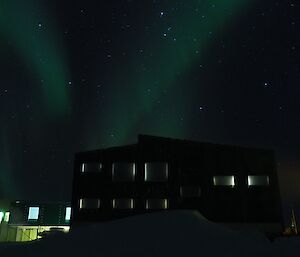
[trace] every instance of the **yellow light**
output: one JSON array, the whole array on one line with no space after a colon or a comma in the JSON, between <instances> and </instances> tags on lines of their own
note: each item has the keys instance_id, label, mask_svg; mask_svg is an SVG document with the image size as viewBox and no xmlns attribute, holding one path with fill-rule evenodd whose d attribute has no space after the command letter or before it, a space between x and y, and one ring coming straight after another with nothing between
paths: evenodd
<instances>
[{"instance_id":1,"label":"yellow light","mask_svg":"<svg viewBox=\"0 0 300 257\"><path fill-rule=\"evenodd\" d=\"M164 199L164 209L168 209L168 199Z\"/></svg>"},{"instance_id":2,"label":"yellow light","mask_svg":"<svg viewBox=\"0 0 300 257\"><path fill-rule=\"evenodd\" d=\"M130 208L133 209L134 207L134 200L132 199L130 199Z\"/></svg>"}]
</instances>

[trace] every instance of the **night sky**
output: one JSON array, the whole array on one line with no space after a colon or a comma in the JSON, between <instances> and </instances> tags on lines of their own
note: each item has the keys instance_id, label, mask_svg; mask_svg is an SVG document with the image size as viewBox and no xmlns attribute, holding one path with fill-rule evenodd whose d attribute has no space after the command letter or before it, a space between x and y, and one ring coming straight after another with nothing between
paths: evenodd
<instances>
[{"instance_id":1,"label":"night sky","mask_svg":"<svg viewBox=\"0 0 300 257\"><path fill-rule=\"evenodd\" d=\"M0 0L0 198L47 200L70 200L74 153L94 149L136 142L138 133L226 144L275 149L282 195L285 207L300 204L300 134L300 86L300 35L300 5L299 1L249 0L118 0L111 1L89 0Z\"/></svg>"}]
</instances>

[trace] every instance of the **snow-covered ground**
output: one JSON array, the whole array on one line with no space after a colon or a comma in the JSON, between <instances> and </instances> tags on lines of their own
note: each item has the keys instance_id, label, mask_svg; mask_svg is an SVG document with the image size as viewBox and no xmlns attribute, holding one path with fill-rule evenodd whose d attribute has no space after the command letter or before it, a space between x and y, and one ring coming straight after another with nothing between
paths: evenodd
<instances>
[{"instance_id":1,"label":"snow-covered ground","mask_svg":"<svg viewBox=\"0 0 300 257\"><path fill-rule=\"evenodd\" d=\"M274 243L269 242L264 236L258 233L247 233L232 231L220 225L208 221L196 212L190 211L167 211L131 217L101 224L94 224L75 230L65 235L53 236L46 239L30 243L20 245L12 244L0 244L0 255L7 257L64 257L68 256L77 257L96 257L100 256L111 257L165 257L170 256L174 257L178 256L225 257L281 257L300 256L300 239L294 238L284 238L276 240Z\"/></svg>"}]
</instances>

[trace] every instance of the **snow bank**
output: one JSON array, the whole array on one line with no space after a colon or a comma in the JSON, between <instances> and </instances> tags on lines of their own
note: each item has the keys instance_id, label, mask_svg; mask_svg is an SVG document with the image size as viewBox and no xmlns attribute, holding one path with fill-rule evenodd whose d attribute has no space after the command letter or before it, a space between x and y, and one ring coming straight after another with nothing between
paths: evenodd
<instances>
[{"instance_id":1,"label":"snow bank","mask_svg":"<svg viewBox=\"0 0 300 257\"><path fill-rule=\"evenodd\" d=\"M231 257L272 257L287 256L282 249L282 243L277 242L273 245L262 235L247 234L229 230L222 226L208 221L196 212L190 211L170 211L166 212L160 212L131 217L101 224L95 224L79 228L65 235L62 235L31 243L16 246L7 244L0 245L0 250L1 256L10 257L51 257L64 257L68 256L77 257L96 257L100 256L111 257L151 257L170 256L174 257L181 256L222 257L230 256Z\"/></svg>"}]
</instances>

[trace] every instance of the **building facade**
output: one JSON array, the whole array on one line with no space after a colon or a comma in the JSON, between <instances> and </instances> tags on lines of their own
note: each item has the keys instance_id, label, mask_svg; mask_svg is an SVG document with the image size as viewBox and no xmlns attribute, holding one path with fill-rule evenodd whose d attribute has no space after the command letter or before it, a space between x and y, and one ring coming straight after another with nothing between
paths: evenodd
<instances>
[{"instance_id":1,"label":"building facade","mask_svg":"<svg viewBox=\"0 0 300 257\"><path fill-rule=\"evenodd\" d=\"M137 144L79 153L75 155L73 184L72 209L72 221L74 226L88 222L104 221L136 214L140 214L158 210L179 209L189 209L198 210L203 216L212 221L229 224L233 226L252 226L266 232L274 233L282 229L282 216L278 181L273 151L235 146L213 144L140 135Z\"/></svg>"}]
</instances>

